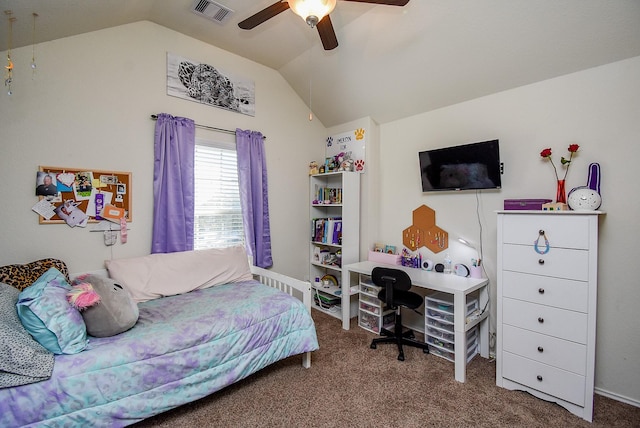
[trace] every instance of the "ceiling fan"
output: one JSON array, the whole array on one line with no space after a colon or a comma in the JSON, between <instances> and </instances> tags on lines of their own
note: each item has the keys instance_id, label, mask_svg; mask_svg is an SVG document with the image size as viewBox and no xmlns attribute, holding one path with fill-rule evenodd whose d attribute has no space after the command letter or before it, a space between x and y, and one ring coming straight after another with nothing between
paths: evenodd
<instances>
[{"instance_id":1,"label":"ceiling fan","mask_svg":"<svg viewBox=\"0 0 640 428\"><path fill-rule=\"evenodd\" d=\"M329 15L336 6L336 0L284 0L277 2L242 21L238 25L241 29L250 30L290 8L298 15L303 18L308 25L313 28L316 27L325 50L330 50L335 49L338 45L337 38ZM344 1L349 1L394 6L405 6L410 0L341 0Z\"/></svg>"}]
</instances>

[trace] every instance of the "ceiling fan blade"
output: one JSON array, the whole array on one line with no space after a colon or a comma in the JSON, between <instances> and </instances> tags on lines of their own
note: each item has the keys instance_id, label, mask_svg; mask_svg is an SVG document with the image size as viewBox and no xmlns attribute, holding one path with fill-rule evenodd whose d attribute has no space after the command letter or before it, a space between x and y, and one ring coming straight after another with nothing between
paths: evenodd
<instances>
[{"instance_id":1,"label":"ceiling fan blade","mask_svg":"<svg viewBox=\"0 0 640 428\"><path fill-rule=\"evenodd\" d=\"M248 30L252 29L284 11L289 9L289 4L285 1L279 1L264 9L242 21L238 25L241 29Z\"/></svg>"},{"instance_id":2,"label":"ceiling fan blade","mask_svg":"<svg viewBox=\"0 0 640 428\"><path fill-rule=\"evenodd\" d=\"M343 0L345 1L360 2L365 3L376 4L394 6L404 6L410 1L408 0Z\"/></svg>"},{"instance_id":3,"label":"ceiling fan blade","mask_svg":"<svg viewBox=\"0 0 640 428\"><path fill-rule=\"evenodd\" d=\"M334 49L338 46L338 42L331 20L329 15L326 15L316 26L322 43L325 50L330 50Z\"/></svg>"}]
</instances>

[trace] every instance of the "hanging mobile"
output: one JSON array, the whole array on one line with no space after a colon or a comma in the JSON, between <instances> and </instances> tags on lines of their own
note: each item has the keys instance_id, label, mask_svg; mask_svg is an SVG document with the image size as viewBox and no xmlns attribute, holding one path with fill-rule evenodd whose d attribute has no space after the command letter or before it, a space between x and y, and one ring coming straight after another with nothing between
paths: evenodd
<instances>
[{"instance_id":1,"label":"hanging mobile","mask_svg":"<svg viewBox=\"0 0 640 428\"><path fill-rule=\"evenodd\" d=\"M539 254L545 254L549 252L550 248L549 240L547 238L544 230L539 230L539 234L538 238L534 241L534 247L535 251ZM545 245L544 251L539 248L539 242L541 237L545 238L544 239Z\"/></svg>"},{"instance_id":2,"label":"hanging mobile","mask_svg":"<svg viewBox=\"0 0 640 428\"><path fill-rule=\"evenodd\" d=\"M7 94L12 96L12 91L11 87L13 75L13 71L14 65L11 58L12 37L13 33L13 24L16 20L16 18L12 16L12 11L6 9L4 12L8 19L9 23L9 35L8 40L7 61L7 65L4 67L6 71L4 83L7 88Z\"/></svg>"}]
</instances>

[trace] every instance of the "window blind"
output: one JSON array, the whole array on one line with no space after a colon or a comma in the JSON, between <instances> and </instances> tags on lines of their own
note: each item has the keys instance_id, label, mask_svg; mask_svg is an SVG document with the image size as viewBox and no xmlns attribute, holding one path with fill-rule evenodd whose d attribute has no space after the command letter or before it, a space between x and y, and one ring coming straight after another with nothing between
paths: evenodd
<instances>
[{"instance_id":1,"label":"window blind","mask_svg":"<svg viewBox=\"0 0 640 428\"><path fill-rule=\"evenodd\" d=\"M235 145L231 144L196 141L195 156L195 184L194 237L194 249L221 248L235 245L244 244L244 235L239 191L237 167L237 156Z\"/></svg>"}]
</instances>

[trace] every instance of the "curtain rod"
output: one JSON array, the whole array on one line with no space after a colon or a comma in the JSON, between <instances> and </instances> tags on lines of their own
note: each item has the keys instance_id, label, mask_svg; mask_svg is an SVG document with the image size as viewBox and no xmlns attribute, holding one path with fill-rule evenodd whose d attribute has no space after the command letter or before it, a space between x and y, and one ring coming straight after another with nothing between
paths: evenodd
<instances>
[{"instance_id":1,"label":"curtain rod","mask_svg":"<svg viewBox=\"0 0 640 428\"><path fill-rule=\"evenodd\" d=\"M235 131L226 129L220 128L204 125L202 125L195 123L195 126L199 128L206 129L219 132L231 134L235 135L236 133ZM158 118L157 114L153 114L150 116L152 120L157 120ZM266 139L266 136L263 136L263 139Z\"/></svg>"}]
</instances>

